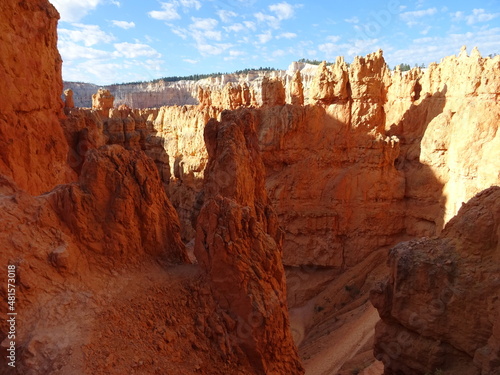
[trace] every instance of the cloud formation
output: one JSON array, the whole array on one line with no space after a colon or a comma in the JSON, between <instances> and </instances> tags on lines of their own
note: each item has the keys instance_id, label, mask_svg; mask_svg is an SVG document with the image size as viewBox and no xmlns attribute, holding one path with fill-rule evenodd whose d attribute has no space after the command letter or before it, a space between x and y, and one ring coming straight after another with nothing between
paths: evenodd
<instances>
[{"instance_id":1,"label":"cloud formation","mask_svg":"<svg viewBox=\"0 0 500 375\"><path fill-rule=\"evenodd\" d=\"M111 21L113 25L121 28L127 30L125 29L130 29L135 27L135 23L133 22L121 21L117 20L113 20Z\"/></svg>"},{"instance_id":2,"label":"cloud formation","mask_svg":"<svg viewBox=\"0 0 500 375\"><path fill-rule=\"evenodd\" d=\"M58 10L61 17L61 21L68 22L77 22L87 15L90 11L95 9L99 5L104 1L102 0L80 0L76 1L58 0L50 0L53 4Z\"/></svg>"}]
</instances>

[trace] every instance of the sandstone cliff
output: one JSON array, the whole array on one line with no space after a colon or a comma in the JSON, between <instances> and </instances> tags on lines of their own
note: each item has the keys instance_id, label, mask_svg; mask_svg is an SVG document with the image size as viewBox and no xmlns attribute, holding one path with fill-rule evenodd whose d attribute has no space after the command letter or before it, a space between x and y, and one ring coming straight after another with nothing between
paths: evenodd
<instances>
[{"instance_id":1,"label":"sandstone cliff","mask_svg":"<svg viewBox=\"0 0 500 375\"><path fill-rule=\"evenodd\" d=\"M46 1L37 0L28 2L2 2L0 9L3 20L0 24L0 75L2 98L0 102L0 173L9 176L22 188L33 194L38 194L48 191L54 185L75 179L66 163L68 148L59 122L62 112L63 103L59 97L63 89L61 75L61 59L56 47L57 43L56 25L59 16L54 7Z\"/></svg>"},{"instance_id":2,"label":"sandstone cliff","mask_svg":"<svg viewBox=\"0 0 500 375\"><path fill-rule=\"evenodd\" d=\"M375 352L378 359L384 362L386 374L419 374L434 373L438 370L444 374L490 375L497 374L500 367L499 293L500 221L500 187L493 187L480 193L461 208L458 214L447 224L440 237L431 239L427 238L401 243L392 249L389 261L391 272L388 280L372 292L372 301L383 319L377 324Z\"/></svg>"}]
</instances>

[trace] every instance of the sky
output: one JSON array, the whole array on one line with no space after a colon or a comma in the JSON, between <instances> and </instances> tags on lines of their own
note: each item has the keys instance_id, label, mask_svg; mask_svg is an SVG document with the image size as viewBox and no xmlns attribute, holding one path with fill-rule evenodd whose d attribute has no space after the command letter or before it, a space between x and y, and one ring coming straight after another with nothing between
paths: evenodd
<instances>
[{"instance_id":1,"label":"sky","mask_svg":"<svg viewBox=\"0 0 500 375\"><path fill-rule=\"evenodd\" d=\"M469 53L474 46L478 47L483 56L500 52L500 0L453 1L407 0L308 1L302 0L139 0L50 0L60 13L58 47L63 59L63 80L105 84L144 81L165 77L222 72L231 72L247 68L270 67L285 70L292 61L303 59L334 61L337 56L343 56L348 63L357 55L364 56L381 48L390 67L405 62L412 66L439 62L442 57L458 53L462 45L467 45Z\"/></svg>"}]
</instances>

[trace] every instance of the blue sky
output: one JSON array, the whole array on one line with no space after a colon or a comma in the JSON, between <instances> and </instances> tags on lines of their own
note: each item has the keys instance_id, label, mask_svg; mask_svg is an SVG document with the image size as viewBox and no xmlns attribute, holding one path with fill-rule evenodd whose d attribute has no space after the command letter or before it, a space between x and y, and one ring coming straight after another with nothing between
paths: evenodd
<instances>
[{"instance_id":1,"label":"blue sky","mask_svg":"<svg viewBox=\"0 0 500 375\"><path fill-rule=\"evenodd\" d=\"M253 0L77 0L50 0L62 14L59 23L59 49L63 59L63 79L96 83L100 85L141 80L149 80L169 76L182 76L199 73L230 72L246 68L267 67L286 69L291 62L303 58L332 61L340 54L349 62L356 55L366 55L382 47L387 62L391 67L400 63L418 64L438 61L444 56L458 53L461 45L467 45L469 51L476 45L482 54L500 53L500 0L473 1L387 0L330 1L278 0L265 1Z\"/></svg>"}]
</instances>

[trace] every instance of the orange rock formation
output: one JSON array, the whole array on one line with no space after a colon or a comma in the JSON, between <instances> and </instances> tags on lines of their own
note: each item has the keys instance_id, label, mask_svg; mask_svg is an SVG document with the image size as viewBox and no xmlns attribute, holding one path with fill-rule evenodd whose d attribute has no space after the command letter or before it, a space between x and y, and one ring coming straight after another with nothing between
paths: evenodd
<instances>
[{"instance_id":1,"label":"orange rock formation","mask_svg":"<svg viewBox=\"0 0 500 375\"><path fill-rule=\"evenodd\" d=\"M62 114L63 103L60 97L62 92L61 59L56 47L57 43L56 27L58 15L54 7L47 2L34 0L29 2L20 2L4 1L0 6L2 21L0 25L0 78L3 94L0 103L0 173L10 177L22 188L33 194L43 193L51 189L54 185L75 179L66 163L68 149L59 121Z\"/></svg>"},{"instance_id":2,"label":"orange rock formation","mask_svg":"<svg viewBox=\"0 0 500 375\"><path fill-rule=\"evenodd\" d=\"M114 100L114 96L107 90L103 89L99 89L97 93L92 96L92 109L97 111L104 117L108 117L109 110L113 108Z\"/></svg>"},{"instance_id":3,"label":"orange rock formation","mask_svg":"<svg viewBox=\"0 0 500 375\"><path fill-rule=\"evenodd\" d=\"M281 260L282 233L265 191L264 168L258 149L258 143L251 111L240 113L224 113L220 123L215 120L210 121L204 130L209 157L203 192L204 204L198 217L195 250L196 257L211 278L215 297L221 307L227 310L236 334L234 339L247 355L251 365L257 374L298 374L303 373L289 328L287 309L284 272Z\"/></svg>"}]
</instances>

